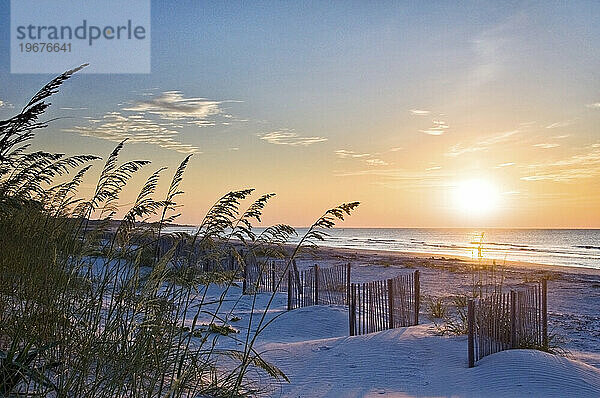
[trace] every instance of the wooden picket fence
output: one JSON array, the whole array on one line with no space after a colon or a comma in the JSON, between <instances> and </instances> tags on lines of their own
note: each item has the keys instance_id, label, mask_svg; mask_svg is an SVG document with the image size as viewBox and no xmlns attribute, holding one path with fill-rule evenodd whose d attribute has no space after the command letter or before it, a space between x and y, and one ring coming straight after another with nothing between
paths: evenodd
<instances>
[{"instance_id":1,"label":"wooden picket fence","mask_svg":"<svg viewBox=\"0 0 600 398\"><path fill-rule=\"evenodd\" d=\"M291 267L288 271L286 284L288 296L288 302L287 306L288 310L314 305L348 305L348 291L351 269L350 263L345 265L339 265L327 268L321 268L317 265L308 269L296 272Z\"/></svg>"},{"instance_id":2,"label":"wooden picket fence","mask_svg":"<svg viewBox=\"0 0 600 398\"><path fill-rule=\"evenodd\" d=\"M350 284L349 293L349 327L351 336L380 331L387 329L417 325L419 321L420 293L420 278L419 271L415 270L412 274L402 275L389 279L357 284Z\"/></svg>"},{"instance_id":3,"label":"wooden picket fence","mask_svg":"<svg viewBox=\"0 0 600 398\"><path fill-rule=\"evenodd\" d=\"M350 276L350 265L339 265L327 268L322 268L317 265L305 270L294 272L297 268L294 260L289 267L287 259L278 260L259 261L251 254L245 257L246 266L244 270L243 289L245 293L262 292L288 292L288 310L314 305L347 305L347 287Z\"/></svg>"},{"instance_id":4,"label":"wooden picket fence","mask_svg":"<svg viewBox=\"0 0 600 398\"><path fill-rule=\"evenodd\" d=\"M244 258L245 267L243 271L243 289L244 293L262 292L287 292L287 279L285 276L287 272L287 259L276 260L260 261L251 253L247 253Z\"/></svg>"},{"instance_id":5,"label":"wooden picket fence","mask_svg":"<svg viewBox=\"0 0 600 398\"><path fill-rule=\"evenodd\" d=\"M202 247L200 243L194 241L193 237L177 237L169 235L165 235L152 245L156 245L157 254L162 255L173 249L171 262L191 265L200 270L206 272L241 271L240 257L236 253L233 247L222 244L217 244L218 251L214 247L206 246ZM143 243L149 244L152 242L148 241Z\"/></svg>"},{"instance_id":6,"label":"wooden picket fence","mask_svg":"<svg viewBox=\"0 0 600 398\"><path fill-rule=\"evenodd\" d=\"M420 275L418 270L389 279L356 284L350 283L351 273L351 264L322 268L316 265L307 269L295 271L298 267L288 265L286 260L260 262L254 257L246 257L244 273L244 293L263 292L287 292L287 310L316 305L344 305L349 307L349 331L351 336L375 332L387 329L417 325L419 321L420 295Z\"/></svg>"},{"instance_id":7,"label":"wooden picket fence","mask_svg":"<svg viewBox=\"0 0 600 398\"><path fill-rule=\"evenodd\" d=\"M539 283L505 293L493 293L486 297L468 301L468 355L469 367L473 367L475 362L488 355L504 350L518 348L529 348L548 349L547 301L547 280L544 279Z\"/></svg>"}]
</instances>

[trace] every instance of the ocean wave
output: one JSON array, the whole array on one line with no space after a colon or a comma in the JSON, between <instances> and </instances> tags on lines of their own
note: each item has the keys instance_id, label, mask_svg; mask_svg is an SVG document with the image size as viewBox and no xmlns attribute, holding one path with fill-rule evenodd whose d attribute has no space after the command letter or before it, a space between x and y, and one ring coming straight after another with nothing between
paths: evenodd
<instances>
[{"instance_id":1,"label":"ocean wave","mask_svg":"<svg viewBox=\"0 0 600 398\"><path fill-rule=\"evenodd\" d=\"M585 266L600 269L600 230L516 230L487 230L482 243L483 257L488 258L524 261L571 266ZM460 229L358 229L333 229L323 244L324 246L372 249L390 251L432 253L444 255L476 256L479 244L479 237L470 230Z\"/></svg>"},{"instance_id":2,"label":"ocean wave","mask_svg":"<svg viewBox=\"0 0 600 398\"><path fill-rule=\"evenodd\" d=\"M585 249L596 250L600 250L600 246L586 245L577 245L573 246L573 247Z\"/></svg>"},{"instance_id":3,"label":"ocean wave","mask_svg":"<svg viewBox=\"0 0 600 398\"><path fill-rule=\"evenodd\" d=\"M505 246L521 248L528 248L532 246L512 243L489 242L488 242L483 242L483 246ZM470 242L471 244L478 245L481 243L477 242L473 241L474 242Z\"/></svg>"},{"instance_id":4,"label":"ocean wave","mask_svg":"<svg viewBox=\"0 0 600 398\"><path fill-rule=\"evenodd\" d=\"M580 251L569 250L568 247L535 247L535 246L496 242L488 243L484 243L482 247L483 253L499 253L503 254L518 253L528 253L578 257L585 256L587 254ZM416 250L429 248L441 250L448 250L455 251L459 250L468 251L475 251L479 248L477 245L437 242L427 243L421 241L417 242L403 243L396 240L367 238L363 241L367 244L378 243L393 250L401 248L409 250ZM595 249L596 247L592 246L588 246L584 249ZM395 243L395 245L388 245L388 243Z\"/></svg>"}]
</instances>

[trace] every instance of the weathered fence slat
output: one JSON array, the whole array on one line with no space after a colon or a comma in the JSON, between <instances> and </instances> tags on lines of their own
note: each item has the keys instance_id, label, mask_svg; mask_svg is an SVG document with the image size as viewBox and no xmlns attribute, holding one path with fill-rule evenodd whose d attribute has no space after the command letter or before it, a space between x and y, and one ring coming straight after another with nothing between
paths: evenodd
<instances>
[{"instance_id":1,"label":"weathered fence slat","mask_svg":"<svg viewBox=\"0 0 600 398\"><path fill-rule=\"evenodd\" d=\"M469 368L473 367L475 362L474 331L474 303L471 298L468 302L468 358Z\"/></svg>"},{"instance_id":2,"label":"weathered fence slat","mask_svg":"<svg viewBox=\"0 0 600 398\"><path fill-rule=\"evenodd\" d=\"M418 270L416 270L413 275L414 281L414 309L413 307L414 313L414 324L417 325L419 321L420 295L420 274Z\"/></svg>"},{"instance_id":3,"label":"weathered fence slat","mask_svg":"<svg viewBox=\"0 0 600 398\"><path fill-rule=\"evenodd\" d=\"M253 256L248 256L245 261L243 286L245 293L260 292L287 292L287 309L291 310L296 308L314 305L347 305L349 309L349 331L352 336L398 327L417 325L419 320L420 292L419 270L407 275L400 275L395 278L356 284L350 283L351 269L350 263L322 269L317 265L304 270L298 270L293 261L285 260L261 262Z\"/></svg>"},{"instance_id":4,"label":"weathered fence slat","mask_svg":"<svg viewBox=\"0 0 600 398\"><path fill-rule=\"evenodd\" d=\"M412 326L418 321L419 299L417 295L420 289L419 283L419 277L413 277L417 271L409 275L401 275L395 278L350 285L351 298L352 302L349 312L350 335L359 335L399 327Z\"/></svg>"},{"instance_id":5,"label":"weathered fence slat","mask_svg":"<svg viewBox=\"0 0 600 398\"><path fill-rule=\"evenodd\" d=\"M350 301L350 264L346 265L340 265L328 268L322 268L317 265L310 268L296 272L292 271L287 280L287 285L291 285L291 288L286 285L286 289L293 297L287 310L296 308L314 305L328 305L333 304L344 305L348 305Z\"/></svg>"},{"instance_id":6,"label":"weathered fence slat","mask_svg":"<svg viewBox=\"0 0 600 398\"><path fill-rule=\"evenodd\" d=\"M475 362L486 356L503 350L526 347L533 348L547 349L547 282L544 278L539 284L526 286L506 293L502 293L495 289L494 293L479 299L469 300L468 307L468 359L469 367L473 367Z\"/></svg>"}]
</instances>

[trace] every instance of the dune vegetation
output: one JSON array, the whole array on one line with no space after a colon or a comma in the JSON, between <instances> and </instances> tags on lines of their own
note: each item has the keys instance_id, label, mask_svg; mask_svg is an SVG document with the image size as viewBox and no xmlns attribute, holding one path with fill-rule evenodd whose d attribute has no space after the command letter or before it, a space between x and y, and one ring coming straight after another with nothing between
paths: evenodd
<instances>
[{"instance_id":1,"label":"dune vegetation","mask_svg":"<svg viewBox=\"0 0 600 398\"><path fill-rule=\"evenodd\" d=\"M256 319L245 335L232 337L231 316L217 302L216 311L211 309L209 325L198 321L208 313L206 293L212 283L224 288L221 301L238 278L239 273L211 268L210 273L196 266L203 260L219 265L225 258L236 262L242 270L248 253L260 253L261 258L286 258L288 268L299 252L318 243L325 231L356 209L357 202L347 203L329 210L317 220L293 251L287 253L283 245L297 232L289 225L273 225L256 234L252 225L260 223L263 210L274 194L268 193L253 200L254 189L243 189L226 193L209 209L194 235L164 235L164 227L178 218L180 208L176 200L182 193L179 187L190 159L186 156L171 176L166 196L156 199L157 188L168 171L159 166L147 179L134 202L125 211L118 197L140 170L152 167L146 160L121 160L120 153L126 142L120 142L104 160L92 197L81 197L77 192L90 170L103 160L94 154L70 155L29 150L35 134L53 122L41 120L50 106L48 99L84 65L60 75L37 92L17 115L0 123L0 396L110 397L251 396L259 390L265 379L286 381L286 375L273 364L266 362L254 348L255 339L265 328L267 307L256 311ZM225 337L239 339L238 349L218 349L216 341Z\"/></svg>"}]
</instances>

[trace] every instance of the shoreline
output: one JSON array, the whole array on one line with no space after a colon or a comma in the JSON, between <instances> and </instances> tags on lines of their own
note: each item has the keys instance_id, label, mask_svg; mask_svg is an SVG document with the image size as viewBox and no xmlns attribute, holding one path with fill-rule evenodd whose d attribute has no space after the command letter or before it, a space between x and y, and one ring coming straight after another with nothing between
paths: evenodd
<instances>
[{"instance_id":1,"label":"shoreline","mask_svg":"<svg viewBox=\"0 0 600 398\"><path fill-rule=\"evenodd\" d=\"M410 252L363 248L345 248L326 246L319 246L314 253L326 253L330 255L355 254L371 255L392 258L398 260L403 259L412 262L416 260L428 260L437 264L442 263L458 262L464 265L476 265L479 261L466 256L450 255L445 255L437 253ZM564 274L591 275L595 275L600 276L600 269L578 266L571 266L555 265L523 261L515 260L504 260L500 261L496 260L496 265L510 270L523 271L541 271L556 272ZM482 260L485 264L491 264L494 259L484 257Z\"/></svg>"},{"instance_id":2,"label":"shoreline","mask_svg":"<svg viewBox=\"0 0 600 398\"><path fill-rule=\"evenodd\" d=\"M600 368L600 315L600 270L580 267L571 267L515 261L507 261L496 269L496 275L501 275L502 285L509 289L524 283L536 282L543 278L548 279L548 315L549 327L558 340L559 347L564 348L570 357L580 360L590 365ZM311 253L307 251L301 255L298 262L303 268L317 264L327 266L348 263L352 265L352 282L359 283L392 278L407 269L418 269L421 273L422 314L426 316L428 305L436 298L451 304L453 296L468 294L473 288L473 276L479 272L472 266L478 263L470 258L421 253L396 252L363 248L359 249L320 247ZM495 281L487 279L484 272L484 286ZM484 264L491 264L492 259L484 259Z\"/></svg>"}]
</instances>

